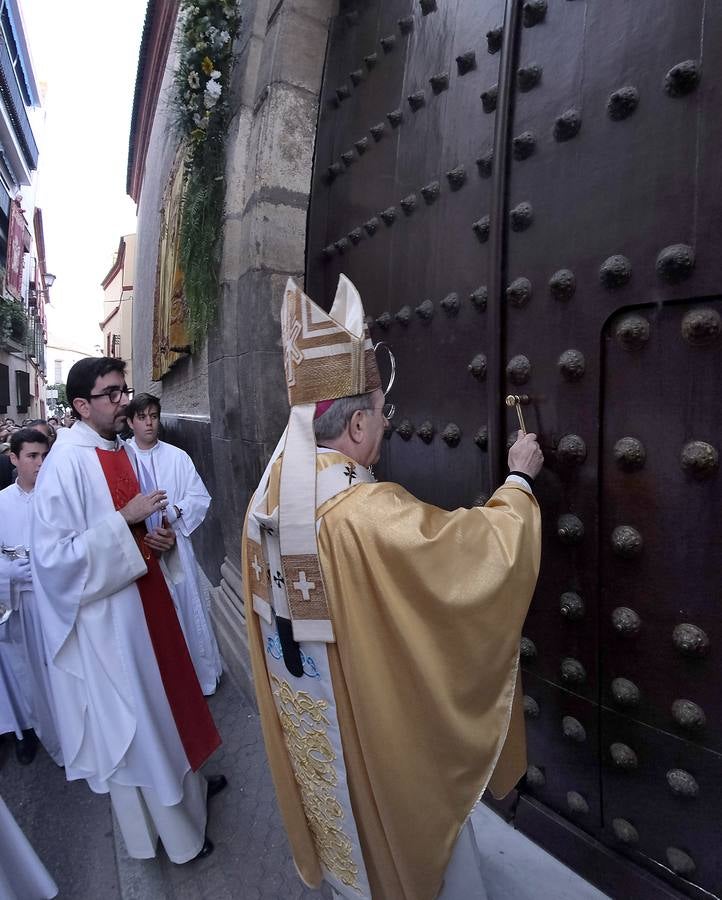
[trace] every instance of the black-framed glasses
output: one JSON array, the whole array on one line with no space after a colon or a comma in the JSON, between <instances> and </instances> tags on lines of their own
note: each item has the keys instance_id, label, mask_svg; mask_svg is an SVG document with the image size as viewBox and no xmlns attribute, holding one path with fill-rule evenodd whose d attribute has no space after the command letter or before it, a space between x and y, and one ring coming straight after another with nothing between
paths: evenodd
<instances>
[{"instance_id":1,"label":"black-framed glasses","mask_svg":"<svg viewBox=\"0 0 722 900\"><path fill-rule=\"evenodd\" d=\"M89 399L107 398L113 404L119 403L123 395L127 396L130 399L133 395L134 389L126 387L114 387L96 394L88 394Z\"/></svg>"}]
</instances>

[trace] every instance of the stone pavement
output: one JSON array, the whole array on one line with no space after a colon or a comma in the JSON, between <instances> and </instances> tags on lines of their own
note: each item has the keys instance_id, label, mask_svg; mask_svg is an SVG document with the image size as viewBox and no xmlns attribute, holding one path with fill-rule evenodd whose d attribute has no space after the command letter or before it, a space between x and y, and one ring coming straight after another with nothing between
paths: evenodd
<instances>
[{"instance_id":1,"label":"stone pavement","mask_svg":"<svg viewBox=\"0 0 722 900\"><path fill-rule=\"evenodd\" d=\"M108 797L94 795L84 782L69 783L41 748L33 765L23 768L16 763L8 739L0 748L0 792L60 887L60 900L261 900L309 900L328 897L330 892L305 889L295 871L279 814L264 749L259 718L247 699L226 674L210 705L224 742L206 769L206 774L224 773L229 781L228 788L211 800L208 833L216 848L208 859L179 866L170 863L161 848L157 859L144 861L129 859L112 816ZM604 900L602 894L520 834L481 804L472 817L487 878L488 900Z\"/></svg>"},{"instance_id":2,"label":"stone pavement","mask_svg":"<svg viewBox=\"0 0 722 900\"><path fill-rule=\"evenodd\" d=\"M271 900L310 900L323 897L323 893L305 888L296 873L276 803L274 790L266 759L259 717L226 673L216 694L210 698L210 707L223 740L222 746L205 768L206 774L224 773L230 783L225 790L210 801L208 835L215 845L214 853L206 859L181 866L172 864L162 850L155 860L141 861L128 858L116 825L117 865L123 900Z\"/></svg>"},{"instance_id":3,"label":"stone pavement","mask_svg":"<svg viewBox=\"0 0 722 900\"><path fill-rule=\"evenodd\" d=\"M63 770L56 766L40 745L34 762L28 766L20 766L15 758L12 736L5 736L0 747L0 794L58 885L61 897L70 900L120 900L121 895L117 872L112 818L108 799L92 793L85 782L67 782Z\"/></svg>"}]
</instances>

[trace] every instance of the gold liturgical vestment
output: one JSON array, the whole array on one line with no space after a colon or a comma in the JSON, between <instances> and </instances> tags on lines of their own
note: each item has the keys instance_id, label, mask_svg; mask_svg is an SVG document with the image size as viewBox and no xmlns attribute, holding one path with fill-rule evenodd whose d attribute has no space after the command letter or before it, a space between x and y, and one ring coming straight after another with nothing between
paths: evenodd
<instances>
[{"instance_id":1,"label":"gold liturgical vestment","mask_svg":"<svg viewBox=\"0 0 722 900\"><path fill-rule=\"evenodd\" d=\"M318 549L336 641L327 647L352 807L373 900L435 900L458 834L487 785L497 797L509 792L526 770L526 752L519 672L519 639L538 574L540 558L540 513L535 498L518 485L500 486L485 507L449 512L420 502L396 483L362 483L341 492L319 508ZM297 867L305 883L317 887L324 876L289 759L269 682L260 625L250 595L251 575L244 530L243 572L250 651L265 741L279 802ZM278 503L280 460L271 475L269 506Z\"/></svg>"}]
</instances>

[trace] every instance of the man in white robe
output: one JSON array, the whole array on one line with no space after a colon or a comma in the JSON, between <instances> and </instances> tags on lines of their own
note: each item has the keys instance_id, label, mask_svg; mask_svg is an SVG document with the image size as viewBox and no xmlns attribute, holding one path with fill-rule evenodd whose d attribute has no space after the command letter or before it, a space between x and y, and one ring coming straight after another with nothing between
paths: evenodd
<instances>
[{"instance_id":1,"label":"man in white robe","mask_svg":"<svg viewBox=\"0 0 722 900\"><path fill-rule=\"evenodd\" d=\"M18 474L15 482L0 492L0 547L0 603L13 610L8 619L0 628L1 653L7 668L12 669L15 678L8 677L4 682L8 699L17 687L22 695L22 703L19 708L29 713L23 733L32 728L34 732L25 734L22 743L29 743L27 749L19 744L16 748L19 761L25 763L34 757L34 734L40 739L49 754L58 765L62 765L62 756L54 717L45 649L34 592L28 555L30 535L30 524L35 484L39 470L48 452L48 439L42 431L27 427L15 432L11 439L10 459ZM17 697L13 703L18 708Z\"/></svg>"},{"instance_id":2,"label":"man in white robe","mask_svg":"<svg viewBox=\"0 0 722 900\"><path fill-rule=\"evenodd\" d=\"M145 523L150 530L162 524L163 517L169 523L176 536L175 552L178 557L177 577L171 566L169 583L180 621L203 693L208 696L215 692L222 673L222 663L210 615L210 598L202 586L198 565L190 536L205 519L211 499L189 455L181 449L158 439L161 407L159 398L146 392L134 398L128 406L127 421L134 435L130 442L133 447L139 481L145 493L162 488L167 494L168 505L164 514L154 512Z\"/></svg>"},{"instance_id":3,"label":"man in white robe","mask_svg":"<svg viewBox=\"0 0 722 900\"><path fill-rule=\"evenodd\" d=\"M206 796L218 790L219 781L208 782L197 770L221 742L199 687L157 557L174 545L173 533L163 527L147 534L143 521L153 512L166 509L165 492L141 493L130 457L133 451L116 437L125 426L128 397L123 360L102 357L82 359L69 370L66 393L78 420L46 461L38 479L31 533L31 562L49 661L49 669L68 780L84 778L95 793L109 793L130 856L141 859L154 857L159 836L171 861L180 864L212 852L213 846L206 838Z\"/></svg>"}]
</instances>

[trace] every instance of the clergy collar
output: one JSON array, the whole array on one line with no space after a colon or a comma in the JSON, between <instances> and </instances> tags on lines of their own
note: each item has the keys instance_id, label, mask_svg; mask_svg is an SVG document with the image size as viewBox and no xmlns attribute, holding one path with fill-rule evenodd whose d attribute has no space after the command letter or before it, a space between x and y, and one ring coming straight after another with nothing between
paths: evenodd
<instances>
[{"instance_id":1,"label":"clergy collar","mask_svg":"<svg viewBox=\"0 0 722 900\"><path fill-rule=\"evenodd\" d=\"M68 436L63 440L63 444L72 443L78 446L87 446L105 450L116 450L123 446L123 440L117 437L113 440L109 440L104 438L88 425L81 421L78 421L70 428Z\"/></svg>"}]
</instances>

